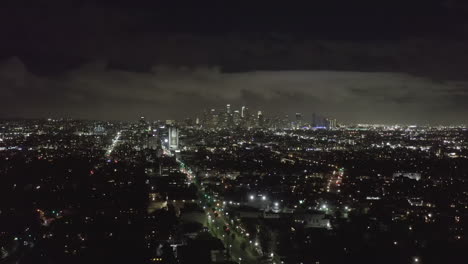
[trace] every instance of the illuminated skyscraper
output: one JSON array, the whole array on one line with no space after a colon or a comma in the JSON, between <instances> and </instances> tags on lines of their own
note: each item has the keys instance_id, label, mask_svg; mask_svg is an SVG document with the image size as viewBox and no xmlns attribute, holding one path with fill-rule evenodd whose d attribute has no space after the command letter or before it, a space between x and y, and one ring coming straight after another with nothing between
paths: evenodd
<instances>
[{"instance_id":1,"label":"illuminated skyscraper","mask_svg":"<svg viewBox=\"0 0 468 264\"><path fill-rule=\"evenodd\" d=\"M233 114L233 121L236 126L238 126L240 124L241 120L241 116L238 110L235 110Z\"/></svg>"},{"instance_id":2,"label":"illuminated skyscraper","mask_svg":"<svg viewBox=\"0 0 468 264\"><path fill-rule=\"evenodd\" d=\"M295 128L298 129L300 129L301 128L303 124L302 123L302 114L300 113L296 113L296 124Z\"/></svg>"},{"instance_id":3,"label":"illuminated skyscraper","mask_svg":"<svg viewBox=\"0 0 468 264\"><path fill-rule=\"evenodd\" d=\"M211 112L210 117L210 126L212 127L216 127L218 123L218 114L217 116L216 111L215 109L211 109L210 114Z\"/></svg>"},{"instance_id":4,"label":"illuminated skyscraper","mask_svg":"<svg viewBox=\"0 0 468 264\"><path fill-rule=\"evenodd\" d=\"M231 111L230 104L227 104L226 107L226 112L227 114L231 114Z\"/></svg>"},{"instance_id":5,"label":"illuminated skyscraper","mask_svg":"<svg viewBox=\"0 0 468 264\"><path fill-rule=\"evenodd\" d=\"M169 127L168 136L168 142L169 148L170 150L174 150L178 149L179 145L179 131L177 127L171 126Z\"/></svg>"},{"instance_id":6,"label":"illuminated skyscraper","mask_svg":"<svg viewBox=\"0 0 468 264\"><path fill-rule=\"evenodd\" d=\"M141 116L139 122L138 127L139 125L139 133L144 134L146 132L148 125L147 121L146 121L145 117Z\"/></svg>"},{"instance_id":7,"label":"illuminated skyscraper","mask_svg":"<svg viewBox=\"0 0 468 264\"><path fill-rule=\"evenodd\" d=\"M290 127L289 115L285 115L281 123L281 127L284 128L285 128L289 129Z\"/></svg>"},{"instance_id":8,"label":"illuminated skyscraper","mask_svg":"<svg viewBox=\"0 0 468 264\"><path fill-rule=\"evenodd\" d=\"M327 126L329 129L333 129L337 127L337 123L336 119L326 119L327 121Z\"/></svg>"},{"instance_id":9,"label":"illuminated skyscraper","mask_svg":"<svg viewBox=\"0 0 468 264\"><path fill-rule=\"evenodd\" d=\"M246 107L244 106L242 106L241 111L241 118L244 118L245 116L245 111Z\"/></svg>"},{"instance_id":10,"label":"illuminated skyscraper","mask_svg":"<svg viewBox=\"0 0 468 264\"><path fill-rule=\"evenodd\" d=\"M264 123L264 117L262 111L258 111L257 116L257 126L259 127L263 127Z\"/></svg>"}]
</instances>

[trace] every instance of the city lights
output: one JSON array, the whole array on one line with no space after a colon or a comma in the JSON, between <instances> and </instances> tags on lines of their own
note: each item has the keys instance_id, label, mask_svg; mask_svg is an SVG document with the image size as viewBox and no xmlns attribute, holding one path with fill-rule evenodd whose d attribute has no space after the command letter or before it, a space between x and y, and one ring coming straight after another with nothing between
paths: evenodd
<instances>
[{"instance_id":1,"label":"city lights","mask_svg":"<svg viewBox=\"0 0 468 264\"><path fill-rule=\"evenodd\" d=\"M221 263L240 264L379 264L468 263L468 0L312 1L229 1L179 3L175 1L103 1L52 0L16 1L1 5L0 12L0 158L0 264L85 263L172 264Z\"/></svg>"},{"instance_id":2,"label":"city lights","mask_svg":"<svg viewBox=\"0 0 468 264\"><path fill-rule=\"evenodd\" d=\"M156 131L150 130L145 118L135 123L115 123L92 125L94 121L86 121L69 131L92 128L92 132L70 132L56 133L60 128L52 129L45 135L34 127L28 129L27 138L17 132L14 126L0 137L14 143L13 147L6 146L0 158L6 165L6 173L12 180L3 185L9 192L31 197L31 193L42 194L34 198L44 206L34 212L43 230L39 235L31 224L21 232L9 233L12 243L20 243L24 246L39 245L35 239L58 241L65 246L59 250L65 255L76 256L86 251L84 245L97 239L86 230L75 235L74 225L90 226L106 222L110 228L101 234L108 239L127 238L115 227L123 224L131 230L137 230L139 224L145 225L145 246L149 252L161 252L161 240L175 248L184 245L189 247L204 242L197 240L198 235L216 240L224 246L225 252L220 252L222 258L256 264L267 256L274 263L279 263L293 243L304 252L311 251L311 245L327 250L315 241L317 232L328 236L336 244L351 241L355 244L366 243L365 239L349 235L348 228L362 228L381 243L410 254L420 249L420 241L425 239L418 230L430 230L444 219L449 219L445 233L442 229L435 233L439 241L448 236L453 243L465 244L462 228L464 221L462 213L468 206L465 201L454 196L465 182L457 176L436 176L442 170L429 162L434 160L447 171L458 170L451 162L454 156L442 154L443 149L428 148L426 137L440 145L449 144L450 151L468 151L467 147L459 142L462 130L426 128L418 131L418 139L409 140L417 128L393 130L377 128L362 130L343 127L330 130L308 130L303 127L279 132L259 128L231 131L225 129L195 128L174 123L163 125L153 124L149 127L164 127ZM43 171L48 173L31 173L29 181L16 181L9 173L19 160L25 167L32 166L30 172ZM440 202L424 192L442 192L447 199L447 206L441 206ZM345 260L351 254L366 254L353 251L353 246L346 244L342 253L335 253ZM144 193L148 206L144 211L134 198ZM86 188L80 187L83 194L73 199L64 199L85 183ZM390 165L383 170L381 164L411 164L408 169L394 168ZM98 211L93 215L82 208L94 204ZM170 128L173 133L172 149L166 141ZM423 255L409 259L413 263L422 263ZM162 258L152 253L151 262L163 262ZM58 234L57 224L63 225L64 235ZM390 232L393 236L375 236L380 232ZM288 244L280 239L285 233L289 236ZM45 199L56 196L60 198L52 203ZM71 152L79 158L80 164L76 165ZM374 138L386 138L383 143L375 142ZM75 213L84 217L71 218ZM405 231L395 228L406 226ZM244 116L250 115L246 108ZM412 144L407 149L403 144ZM134 219L145 219L142 223ZM16 155L16 161L9 160Z\"/></svg>"}]
</instances>

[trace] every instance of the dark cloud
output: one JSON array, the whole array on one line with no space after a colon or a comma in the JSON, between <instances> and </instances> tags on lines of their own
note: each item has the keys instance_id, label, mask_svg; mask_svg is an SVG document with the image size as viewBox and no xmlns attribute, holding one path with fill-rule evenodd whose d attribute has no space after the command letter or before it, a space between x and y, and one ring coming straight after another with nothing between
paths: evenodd
<instances>
[{"instance_id":1,"label":"dark cloud","mask_svg":"<svg viewBox=\"0 0 468 264\"><path fill-rule=\"evenodd\" d=\"M464 1L448 0L380 1L370 5L368 1L324 1L307 5L289 4L228 4L224 1L209 5L197 2L181 5L158 0L144 5L122 1L107 1L41 0L34 3L18 0L4 5L0 12L0 84L2 116L36 116L65 115L88 118L131 119L141 114L156 118L178 118L205 108L219 107L224 104L247 105L252 109L260 108L268 113L286 113L303 112L306 119L313 112L331 115L346 121L425 122L465 121L468 59L468 4Z\"/></svg>"},{"instance_id":2,"label":"dark cloud","mask_svg":"<svg viewBox=\"0 0 468 264\"><path fill-rule=\"evenodd\" d=\"M36 4L27 4L18 0L19 4L6 5L0 11L0 32L2 37L0 56L19 56L32 72L42 74L53 74L62 73L94 60L101 59L108 61L110 66L117 69L143 72L148 71L154 64L195 67L204 66L220 66L224 71L235 72L266 70L323 70L389 72L404 72L439 79L464 79L468 60L468 4L464 1L427 0L423 1L381 1L377 4L361 3L357 0L347 4L342 2L316 3L307 5L243 4L236 5L196 3L180 5L154 1L148 4L120 4L113 1L99 4L92 1L40 1Z\"/></svg>"}]
</instances>

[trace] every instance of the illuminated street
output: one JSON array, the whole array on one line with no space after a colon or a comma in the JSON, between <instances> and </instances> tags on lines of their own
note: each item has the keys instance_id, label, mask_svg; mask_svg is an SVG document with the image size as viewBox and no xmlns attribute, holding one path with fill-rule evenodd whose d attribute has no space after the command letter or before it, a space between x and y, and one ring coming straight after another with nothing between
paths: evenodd
<instances>
[{"instance_id":1,"label":"illuminated street","mask_svg":"<svg viewBox=\"0 0 468 264\"><path fill-rule=\"evenodd\" d=\"M122 131L121 131L117 132L117 133L115 137L112 141L111 145L107 148L105 156L106 154L107 158L109 155L110 157L112 153L117 145L118 145L119 141L119 140L121 136Z\"/></svg>"}]
</instances>

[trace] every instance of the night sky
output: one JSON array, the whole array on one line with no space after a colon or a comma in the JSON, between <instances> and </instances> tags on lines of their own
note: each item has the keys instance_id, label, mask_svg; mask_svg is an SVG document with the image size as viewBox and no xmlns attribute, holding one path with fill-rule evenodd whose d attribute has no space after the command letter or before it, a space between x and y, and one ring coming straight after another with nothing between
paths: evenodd
<instances>
[{"instance_id":1,"label":"night sky","mask_svg":"<svg viewBox=\"0 0 468 264\"><path fill-rule=\"evenodd\" d=\"M351 1L322 1L328 4L299 5L284 0L280 5L260 0L257 4L228 1L164 4L171 1L149 1L138 5L133 1L104 1L100 2L63 0L49 1L17 1L3 2L0 11L0 117L65 117L95 119L135 120L142 115L152 119L176 119L194 115L204 109L222 107L229 102L235 109L245 105L254 110L263 110L265 115L303 113L304 119L311 120L313 112L333 117L345 123L356 122L437 124L468 123L468 2L463 0Z\"/></svg>"}]
</instances>

